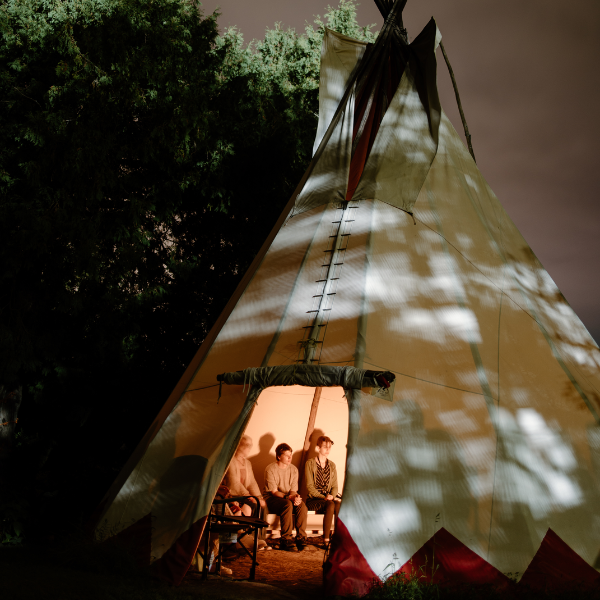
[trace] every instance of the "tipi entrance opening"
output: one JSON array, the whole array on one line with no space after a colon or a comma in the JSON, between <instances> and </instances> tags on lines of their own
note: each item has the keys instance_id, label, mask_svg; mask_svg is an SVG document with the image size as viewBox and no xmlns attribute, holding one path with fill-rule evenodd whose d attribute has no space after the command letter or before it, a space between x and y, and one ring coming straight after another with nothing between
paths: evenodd
<instances>
[{"instance_id":1,"label":"tipi entrance opening","mask_svg":"<svg viewBox=\"0 0 600 600\"><path fill-rule=\"evenodd\" d=\"M262 391L247 427L244 433L253 439L253 447L249 456L258 485L262 491L264 483L264 472L267 465L275 461L275 449L277 445L284 442L290 445L293 450L292 464L298 468L300 473L300 493L305 501L306 489L304 482L304 461L315 456L316 439L321 435L329 436L334 442L329 457L337 466L339 489L343 490L346 461L349 414L343 387L322 387L312 430L309 434L310 446L303 458L303 450L316 388L295 385L287 386L269 387ZM322 535L322 515L309 514L307 531L309 535ZM271 524L266 533L267 537L279 538L279 520L273 514L267 520Z\"/></svg>"}]
</instances>

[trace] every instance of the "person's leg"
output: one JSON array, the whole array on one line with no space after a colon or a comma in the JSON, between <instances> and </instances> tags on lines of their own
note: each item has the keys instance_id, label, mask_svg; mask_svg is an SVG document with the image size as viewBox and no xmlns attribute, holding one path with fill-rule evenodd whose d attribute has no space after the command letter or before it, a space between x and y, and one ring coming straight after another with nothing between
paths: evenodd
<instances>
[{"instance_id":1,"label":"person's leg","mask_svg":"<svg viewBox=\"0 0 600 600\"><path fill-rule=\"evenodd\" d=\"M323 523L323 537L325 543L329 543L331 533L331 529L335 508L335 502L329 499L326 503L324 516Z\"/></svg>"},{"instance_id":2,"label":"person's leg","mask_svg":"<svg viewBox=\"0 0 600 600\"><path fill-rule=\"evenodd\" d=\"M280 515L281 531L281 535L283 539L289 540L293 540L293 511L294 507L292 502L288 500L283 500L279 515Z\"/></svg>"},{"instance_id":3,"label":"person's leg","mask_svg":"<svg viewBox=\"0 0 600 600\"><path fill-rule=\"evenodd\" d=\"M267 505L269 512L280 516L280 521L282 544L282 548L287 549L290 547L294 548L292 531L293 529L293 518L294 510L293 503L289 500L283 498L273 497L269 497L267 500Z\"/></svg>"},{"instance_id":4,"label":"person's leg","mask_svg":"<svg viewBox=\"0 0 600 600\"><path fill-rule=\"evenodd\" d=\"M304 502L301 502L301 504L297 506L294 506L294 512L296 524L296 529L297 533L296 537L296 541L298 548L302 550L306 547L306 540L307 536L306 532L307 514L307 508Z\"/></svg>"},{"instance_id":5,"label":"person's leg","mask_svg":"<svg viewBox=\"0 0 600 600\"><path fill-rule=\"evenodd\" d=\"M259 546L259 550L271 550L272 548L268 544L266 540L266 528L259 528L259 540L258 544ZM261 507L260 509L259 516L261 519L266 520L268 513L268 507Z\"/></svg>"},{"instance_id":6,"label":"person's leg","mask_svg":"<svg viewBox=\"0 0 600 600\"><path fill-rule=\"evenodd\" d=\"M308 498L306 501L307 511L315 511L316 514L321 514L321 510L324 506L325 500L320 498Z\"/></svg>"}]
</instances>

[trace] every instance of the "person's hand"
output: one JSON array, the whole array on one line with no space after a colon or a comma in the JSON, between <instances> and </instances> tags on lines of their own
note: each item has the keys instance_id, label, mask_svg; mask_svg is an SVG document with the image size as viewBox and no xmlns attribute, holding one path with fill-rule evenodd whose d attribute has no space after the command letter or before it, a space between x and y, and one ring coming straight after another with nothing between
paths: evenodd
<instances>
[{"instance_id":1,"label":"person's hand","mask_svg":"<svg viewBox=\"0 0 600 600\"><path fill-rule=\"evenodd\" d=\"M266 507L266 502L263 498L259 498L259 502L261 507L264 508Z\"/></svg>"},{"instance_id":2,"label":"person's hand","mask_svg":"<svg viewBox=\"0 0 600 600\"><path fill-rule=\"evenodd\" d=\"M302 502L302 497L298 494L296 494L293 501L294 505L295 506L299 506Z\"/></svg>"},{"instance_id":3,"label":"person's hand","mask_svg":"<svg viewBox=\"0 0 600 600\"><path fill-rule=\"evenodd\" d=\"M256 499L253 497L248 497L248 500L254 504L256 504Z\"/></svg>"},{"instance_id":4,"label":"person's hand","mask_svg":"<svg viewBox=\"0 0 600 600\"><path fill-rule=\"evenodd\" d=\"M328 494L325 498L325 500L329 501L333 500L333 496L330 494Z\"/></svg>"}]
</instances>

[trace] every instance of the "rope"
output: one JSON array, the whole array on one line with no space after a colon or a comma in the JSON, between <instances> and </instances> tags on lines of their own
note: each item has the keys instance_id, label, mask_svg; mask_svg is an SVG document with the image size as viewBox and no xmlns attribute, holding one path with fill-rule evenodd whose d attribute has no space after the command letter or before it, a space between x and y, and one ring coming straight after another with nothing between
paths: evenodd
<instances>
[{"instance_id":1,"label":"rope","mask_svg":"<svg viewBox=\"0 0 600 600\"><path fill-rule=\"evenodd\" d=\"M185 390L185 393L195 391L197 391L219 386L219 383L215 384L203 387L189 389Z\"/></svg>"},{"instance_id":2,"label":"rope","mask_svg":"<svg viewBox=\"0 0 600 600\"><path fill-rule=\"evenodd\" d=\"M447 385L442 383L424 379L388 368L365 361L365 363L383 370L386 370L398 375L409 378L426 383L446 388L464 392L476 395L486 396L482 392L478 392L471 390L456 387ZM496 400L493 396L491 397Z\"/></svg>"},{"instance_id":3,"label":"rope","mask_svg":"<svg viewBox=\"0 0 600 600\"><path fill-rule=\"evenodd\" d=\"M440 47L449 71L453 86L459 110L464 129L466 139L469 151L474 161L476 161L471 141L471 137L462 106L455 77L448 57L443 44L440 40Z\"/></svg>"}]
</instances>

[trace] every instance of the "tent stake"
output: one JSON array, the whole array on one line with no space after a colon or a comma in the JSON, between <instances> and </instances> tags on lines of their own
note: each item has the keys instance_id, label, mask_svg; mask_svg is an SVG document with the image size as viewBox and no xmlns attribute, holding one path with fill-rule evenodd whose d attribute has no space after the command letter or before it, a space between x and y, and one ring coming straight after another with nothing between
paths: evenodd
<instances>
[{"instance_id":1,"label":"tent stake","mask_svg":"<svg viewBox=\"0 0 600 600\"><path fill-rule=\"evenodd\" d=\"M322 387L316 387L311 407L303 449L299 466L299 492L303 481L304 467L310 447L310 439L314 429L318 407L322 391Z\"/></svg>"},{"instance_id":2,"label":"tent stake","mask_svg":"<svg viewBox=\"0 0 600 600\"><path fill-rule=\"evenodd\" d=\"M462 106L455 77L449 60L443 44L440 40L440 47L449 71L451 78L457 102L458 106L464 129L469 151L475 162L476 160L473 149L471 141L471 136L469 132L468 127Z\"/></svg>"}]
</instances>

